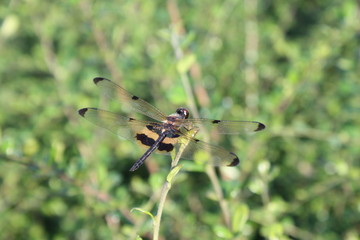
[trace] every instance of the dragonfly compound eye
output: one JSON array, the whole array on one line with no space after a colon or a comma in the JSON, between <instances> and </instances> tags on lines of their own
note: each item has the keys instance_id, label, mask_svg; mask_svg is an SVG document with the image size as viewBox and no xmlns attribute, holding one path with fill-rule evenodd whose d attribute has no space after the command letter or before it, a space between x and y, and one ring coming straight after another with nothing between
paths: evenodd
<instances>
[{"instance_id":1,"label":"dragonfly compound eye","mask_svg":"<svg viewBox=\"0 0 360 240\"><path fill-rule=\"evenodd\" d=\"M178 115L179 113L179 115L184 117L184 119L187 119L189 116L189 111L185 108L178 108L176 112Z\"/></svg>"}]
</instances>

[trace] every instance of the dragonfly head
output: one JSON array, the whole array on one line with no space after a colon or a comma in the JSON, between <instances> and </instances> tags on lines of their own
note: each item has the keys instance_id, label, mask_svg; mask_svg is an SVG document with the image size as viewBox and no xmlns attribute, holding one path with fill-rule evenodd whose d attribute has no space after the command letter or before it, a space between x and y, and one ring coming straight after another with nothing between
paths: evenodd
<instances>
[{"instance_id":1,"label":"dragonfly head","mask_svg":"<svg viewBox=\"0 0 360 240\"><path fill-rule=\"evenodd\" d=\"M185 108L181 107L176 110L176 115L181 119L187 119L189 116L189 111Z\"/></svg>"}]
</instances>

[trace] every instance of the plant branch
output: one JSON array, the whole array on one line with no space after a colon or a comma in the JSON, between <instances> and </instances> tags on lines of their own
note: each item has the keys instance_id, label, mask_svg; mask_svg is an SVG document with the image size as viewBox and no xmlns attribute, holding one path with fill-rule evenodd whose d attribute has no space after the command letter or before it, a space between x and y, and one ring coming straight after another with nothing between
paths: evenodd
<instances>
[{"instance_id":1,"label":"plant branch","mask_svg":"<svg viewBox=\"0 0 360 240\"><path fill-rule=\"evenodd\" d=\"M185 139L181 142L180 143L180 147L177 152L175 157L172 156L173 160L171 166L172 168L166 179L166 180L162 188L158 209L156 216L154 218L154 229L153 240L158 240L160 228L162 214L165 203L166 198L168 193L171 188L174 177L176 176L182 167L182 165L177 165L180 158L183 152L186 148L189 142L190 142L190 137L189 139ZM198 131L198 128L195 128L189 131L189 135L192 137L196 135Z\"/></svg>"},{"instance_id":2,"label":"plant branch","mask_svg":"<svg viewBox=\"0 0 360 240\"><path fill-rule=\"evenodd\" d=\"M185 30L182 24L181 18L175 0L168 0L168 11L171 16L173 28L172 27L171 41L177 60L180 61L184 57L184 53L181 48L180 39L181 35L185 35ZM207 165L206 172L212 184L220 206L224 220L226 224L229 228L231 227L230 214L227 202L224 198L220 184L217 176L213 167ZM191 88L190 80L186 71L180 71L179 74L185 90L190 108L195 118L199 118L199 113L195 103L195 98L193 92ZM205 131L201 131L204 133L203 136L208 141L208 137Z\"/></svg>"}]
</instances>

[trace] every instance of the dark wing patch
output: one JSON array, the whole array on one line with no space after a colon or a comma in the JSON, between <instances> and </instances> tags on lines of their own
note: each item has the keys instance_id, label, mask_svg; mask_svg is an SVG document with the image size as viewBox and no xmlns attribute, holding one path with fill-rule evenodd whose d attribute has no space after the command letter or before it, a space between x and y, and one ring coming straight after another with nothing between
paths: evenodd
<instances>
[{"instance_id":1,"label":"dark wing patch","mask_svg":"<svg viewBox=\"0 0 360 240\"><path fill-rule=\"evenodd\" d=\"M96 84L101 81L106 80L106 79L101 77L97 77L93 79L93 82Z\"/></svg>"},{"instance_id":2,"label":"dark wing patch","mask_svg":"<svg viewBox=\"0 0 360 240\"><path fill-rule=\"evenodd\" d=\"M235 154L231 152L229 153L232 154L234 157L232 162L228 165L226 166L237 166L239 163L240 162L239 159L236 154Z\"/></svg>"},{"instance_id":3,"label":"dark wing patch","mask_svg":"<svg viewBox=\"0 0 360 240\"><path fill-rule=\"evenodd\" d=\"M173 151L175 147L175 146L178 142L178 138L181 136L178 134L174 134L169 137L165 137L163 141L160 143L157 153L163 153L164 151L169 152Z\"/></svg>"},{"instance_id":4,"label":"dark wing patch","mask_svg":"<svg viewBox=\"0 0 360 240\"><path fill-rule=\"evenodd\" d=\"M135 138L143 145L150 147L155 143L155 139L152 138L142 133L140 134L136 134Z\"/></svg>"},{"instance_id":5,"label":"dark wing patch","mask_svg":"<svg viewBox=\"0 0 360 240\"><path fill-rule=\"evenodd\" d=\"M254 131L261 131L261 130L265 129L265 125L261 123L258 123L258 128Z\"/></svg>"},{"instance_id":6,"label":"dark wing patch","mask_svg":"<svg viewBox=\"0 0 360 240\"><path fill-rule=\"evenodd\" d=\"M84 108L79 110L78 109L79 116L80 114L83 118L85 114L88 109L89 108Z\"/></svg>"},{"instance_id":7,"label":"dark wing patch","mask_svg":"<svg viewBox=\"0 0 360 240\"><path fill-rule=\"evenodd\" d=\"M135 138L140 146L147 148L151 147L155 142L158 136L157 134L151 134L151 136L144 133L140 133L142 134L136 134ZM174 144L178 143L170 138L165 138L159 145L155 152L160 154L172 152L174 148Z\"/></svg>"},{"instance_id":8,"label":"dark wing patch","mask_svg":"<svg viewBox=\"0 0 360 240\"><path fill-rule=\"evenodd\" d=\"M147 125L135 135L135 139L136 139L138 144L141 146L148 148L153 145L158 138L161 133L161 131L160 127L155 124L153 125ZM171 135L171 137L165 137L164 139L159 145L156 151L154 152L162 154L171 152L174 149L174 145L178 142L177 138L181 135L177 134L175 135Z\"/></svg>"},{"instance_id":9,"label":"dark wing patch","mask_svg":"<svg viewBox=\"0 0 360 240\"><path fill-rule=\"evenodd\" d=\"M174 145L170 143L166 144L168 143L161 142L159 145L158 149L157 150L161 152L159 153L164 152L169 152L173 151L174 147Z\"/></svg>"}]
</instances>

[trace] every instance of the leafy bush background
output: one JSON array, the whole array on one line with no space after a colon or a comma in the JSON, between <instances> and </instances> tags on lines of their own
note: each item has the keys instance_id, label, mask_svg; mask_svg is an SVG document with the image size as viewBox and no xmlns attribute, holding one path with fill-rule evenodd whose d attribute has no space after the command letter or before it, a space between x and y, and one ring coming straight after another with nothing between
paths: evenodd
<instances>
[{"instance_id":1,"label":"leafy bush background","mask_svg":"<svg viewBox=\"0 0 360 240\"><path fill-rule=\"evenodd\" d=\"M259 120L267 125L267 130L252 136L232 136L218 143L242 157L241 167L220 170L218 175L231 216L232 226L227 225L207 174L193 163L178 176L167 200L161 228L162 239L358 239L360 220L360 127L360 83L359 79L360 7L356 0L300 1L255 1L251 0L207 1L50 1L30 0L26 1L3 1L0 6L0 112L0 239L134 239L138 234L145 239L151 238L152 226L148 216L129 210L139 207L154 213L162 184L170 167L169 157L152 156L145 167L134 173L127 172L143 150L90 124L78 116L77 109L88 106L99 107L99 91L90 79L97 76L108 77L170 114L178 106L192 106L191 96L184 86L184 80L189 79L201 117L235 120Z\"/></svg>"}]
</instances>

